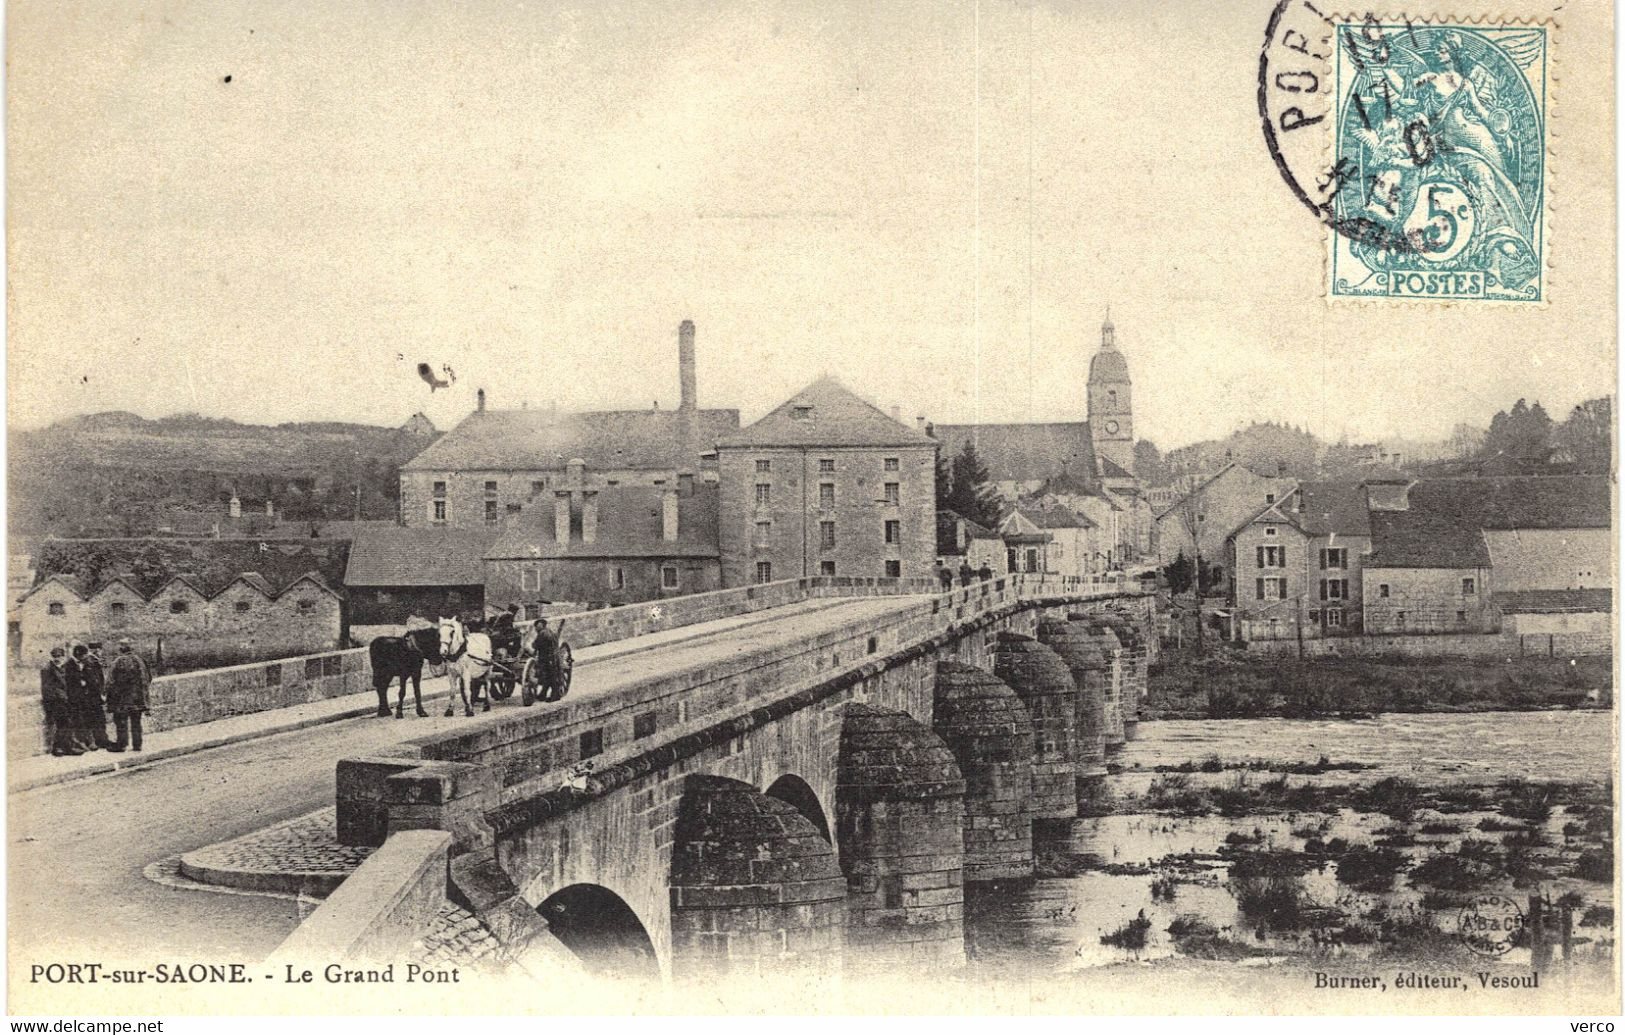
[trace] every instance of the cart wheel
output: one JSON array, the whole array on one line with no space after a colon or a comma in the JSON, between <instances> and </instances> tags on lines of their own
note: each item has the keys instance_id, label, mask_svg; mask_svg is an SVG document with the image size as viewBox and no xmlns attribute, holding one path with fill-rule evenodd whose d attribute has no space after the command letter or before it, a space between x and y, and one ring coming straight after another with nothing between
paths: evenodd
<instances>
[{"instance_id":1,"label":"cart wheel","mask_svg":"<svg viewBox=\"0 0 1625 1035\"><path fill-rule=\"evenodd\" d=\"M535 658L530 658L525 664L521 677L521 702L523 706L528 707L536 701L536 695L534 691L537 681L537 667Z\"/></svg>"},{"instance_id":2,"label":"cart wheel","mask_svg":"<svg viewBox=\"0 0 1625 1035\"><path fill-rule=\"evenodd\" d=\"M514 682L511 677L501 676L493 676L488 679L489 693L494 700L505 700L513 694Z\"/></svg>"},{"instance_id":3,"label":"cart wheel","mask_svg":"<svg viewBox=\"0 0 1625 1035\"><path fill-rule=\"evenodd\" d=\"M573 672L573 653L568 643L560 643L558 650L557 664L558 668L558 684L551 699L555 701L562 700L570 689Z\"/></svg>"}]
</instances>

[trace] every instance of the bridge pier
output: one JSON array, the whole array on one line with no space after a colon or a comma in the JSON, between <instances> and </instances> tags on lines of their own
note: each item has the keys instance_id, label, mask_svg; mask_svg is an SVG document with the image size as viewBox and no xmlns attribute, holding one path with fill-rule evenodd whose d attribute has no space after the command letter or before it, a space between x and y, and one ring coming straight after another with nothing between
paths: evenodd
<instances>
[{"instance_id":1,"label":"bridge pier","mask_svg":"<svg viewBox=\"0 0 1625 1035\"><path fill-rule=\"evenodd\" d=\"M1068 822L1077 816L1076 778L1079 772L1078 690L1064 664L1050 648L1030 637L1016 632L999 634L993 656L993 674L1012 688L1027 708L1034 730L1033 791L1031 802L1036 822Z\"/></svg>"},{"instance_id":2,"label":"bridge pier","mask_svg":"<svg viewBox=\"0 0 1625 1035\"><path fill-rule=\"evenodd\" d=\"M1015 691L988 672L956 661L938 663L933 727L954 754L965 780L964 879L966 883L1031 877L1035 869L1032 842L1032 786L1033 724Z\"/></svg>"},{"instance_id":3,"label":"bridge pier","mask_svg":"<svg viewBox=\"0 0 1625 1035\"><path fill-rule=\"evenodd\" d=\"M1137 738L1140 703L1145 694L1147 658L1145 643L1146 638L1137 623L1131 617L1107 610L1103 617L1105 624L1113 630L1122 645L1122 705L1125 740L1131 741Z\"/></svg>"},{"instance_id":4,"label":"bridge pier","mask_svg":"<svg viewBox=\"0 0 1625 1035\"><path fill-rule=\"evenodd\" d=\"M1040 643L1049 647L1063 666L1075 690L1076 710L1077 757L1074 788L1074 810L1098 797L1107 774L1105 762L1107 661L1082 621L1050 619L1040 623Z\"/></svg>"},{"instance_id":5,"label":"bridge pier","mask_svg":"<svg viewBox=\"0 0 1625 1035\"><path fill-rule=\"evenodd\" d=\"M1069 619L1083 624L1090 634L1105 660L1104 677L1104 744L1106 756L1111 757L1122 751L1126 743L1123 702L1124 667L1122 645L1114 630L1098 615L1071 613Z\"/></svg>"},{"instance_id":6,"label":"bridge pier","mask_svg":"<svg viewBox=\"0 0 1625 1035\"><path fill-rule=\"evenodd\" d=\"M846 707L837 762L836 823L840 862L847 879L847 950L850 962L877 963L903 974L963 966L964 780L950 750L936 734L905 713L853 702Z\"/></svg>"},{"instance_id":7,"label":"bridge pier","mask_svg":"<svg viewBox=\"0 0 1625 1035\"><path fill-rule=\"evenodd\" d=\"M670 877L671 929L671 974L678 980L768 976L798 970L811 979L840 974L847 890L833 849L809 820L792 806L739 781L723 777L693 776L686 778L677 816Z\"/></svg>"}]
</instances>

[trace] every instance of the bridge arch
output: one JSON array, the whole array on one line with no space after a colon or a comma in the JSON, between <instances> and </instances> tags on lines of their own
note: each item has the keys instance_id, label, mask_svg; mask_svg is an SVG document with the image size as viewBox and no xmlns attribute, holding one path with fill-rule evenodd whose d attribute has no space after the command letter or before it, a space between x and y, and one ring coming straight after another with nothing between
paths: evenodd
<instances>
[{"instance_id":1,"label":"bridge arch","mask_svg":"<svg viewBox=\"0 0 1625 1035\"><path fill-rule=\"evenodd\" d=\"M792 807L815 827L826 842L834 844L826 812L816 793L804 779L794 774L783 774L766 788L765 794Z\"/></svg>"},{"instance_id":2,"label":"bridge arch","mask_svg":"<svg viewBox=\"0 0 1625 1035\"><path fill-rule=\"evenodd\" d=\"M547 921L551 933L578 958L589 973L658 981L661 973L654 945L646 928L634 910L615 892L599 884L579 883L563 888L549 896L537 906L537 912Z\"/></svg>"}]
</instances>

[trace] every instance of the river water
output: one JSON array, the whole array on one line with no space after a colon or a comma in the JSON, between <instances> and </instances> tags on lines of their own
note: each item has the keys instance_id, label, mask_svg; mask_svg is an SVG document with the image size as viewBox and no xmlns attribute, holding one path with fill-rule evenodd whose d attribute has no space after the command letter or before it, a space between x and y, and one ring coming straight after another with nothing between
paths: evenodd
<instances>
[{"instance_id":1,"label":"river water","mask_svg":"<svg viewBox=\"0 0 1625 1035\"><path fill-rule=\"evenodd\" d=\"M973 968L988 978L1067 972L1174 957L1194 950L1167 931L1177 918L1206 924L1221 947L1216 958L1210 941L1202 956L1256 966L1405 952L1394 943L1345 944L1345 936L1325 934L1326 915L1426 932L1436 928L1456 937L1461 905L1426 899L1427 888L1404 872L1383 892L1356 892L1337 878L1338 862L1319 862L1297 879L1305 918L1298 924L1264 925L1241 909L1228 874L1231 849L1302 856L1307 846L1337 838L1366 847L1400 832L1410 868L1471 838L1480 849L1508 836L1490 796L1475 807L1424 808L1401 823L1385 813L1339 806L1237 816L1135 811L1136 804L1159 779L1199 787L1255 788L1263 781L1282 779L1268 764L1357 763L1368 768L1288 775L1288 786L1358 788L1395 776L1428 791L1492 787L1505 780L1595 782L1607 788L1615 755L1613 714L1603 711L1390 715L1367 720L1312 721L1275 719L1142 722L1138 738L1113 761L1122 769L1106 779L1118 813L1079 821L1038 851L1091 857L1083 872L1004 887L967 888L966 927ZM1502 876L1475 889L1525 898L1533 891L1578 894L1588 906L1612 902L1610 884L1571 876L1574 860L1596 841L1577 836L1575 824L1587 815L1611 829L1613 815L1593 805L1557 806L1539 826L1551 877L1532 887ZM1578 951L1601 952L1613 939L1611 914L1582 930ZM1144 936L1127 946L1106 944L1102 939L1137 923ZM1529 966L1529 950L1516 948L1495 962L1503 966ZM1168 769L1193 763L1199 771L1170 776Z\"/></svg>"}]
</instances>

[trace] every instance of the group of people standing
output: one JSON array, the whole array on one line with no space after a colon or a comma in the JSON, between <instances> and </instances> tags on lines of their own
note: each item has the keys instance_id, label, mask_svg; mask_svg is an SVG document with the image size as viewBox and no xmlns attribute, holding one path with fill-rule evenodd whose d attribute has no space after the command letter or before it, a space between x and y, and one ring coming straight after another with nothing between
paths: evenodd
<instances>
[{"instance_id":1,"label":"group of people standing","mask_svg":"<svg viewBox=\"0 0 1625 1035\"><path fill-rule=\"evenodd\" d=\"M52 648L50 660L41 670L41 689L50 753L56 756L72 756L99 749L115 752L143 750L142 716L148 709L148 689L152 678L146 664L133 650L130 639L120 639L110 671L106 668L98 645L75 644L70 654L61 647ZM116 740L108 739L107 720L111 712L116 729Z\"/></svg>"}]
</instances>

